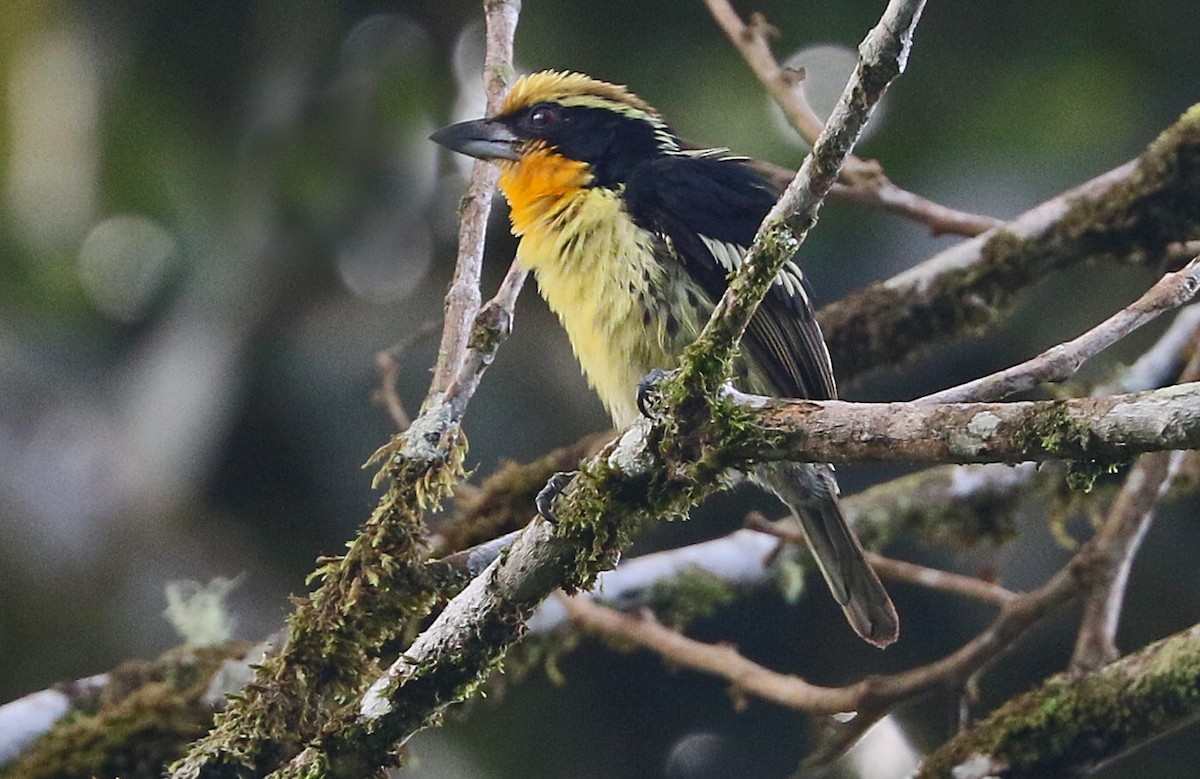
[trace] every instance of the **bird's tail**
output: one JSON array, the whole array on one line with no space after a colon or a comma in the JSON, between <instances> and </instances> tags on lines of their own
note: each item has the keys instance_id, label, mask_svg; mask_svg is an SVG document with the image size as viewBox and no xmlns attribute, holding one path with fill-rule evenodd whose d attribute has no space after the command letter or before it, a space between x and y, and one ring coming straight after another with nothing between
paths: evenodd
<instances>
[{"instance_id":1,"label":"bird's tail","mask_svg":"<svg viewBox=\"0 0 1200 779\"><path fill-rule=\"evenodd\" d=\"M862 546L848 525L839 504L837 484L831 467L824 465L780 462L760 465L755 470L754 479L776 494L797 516L811 552L835 599L842 608L852 628L865 640L881 648L893 643L898 637L899 621L894 606L876 574L867 561Z\"/></svg>"}]
</instances>

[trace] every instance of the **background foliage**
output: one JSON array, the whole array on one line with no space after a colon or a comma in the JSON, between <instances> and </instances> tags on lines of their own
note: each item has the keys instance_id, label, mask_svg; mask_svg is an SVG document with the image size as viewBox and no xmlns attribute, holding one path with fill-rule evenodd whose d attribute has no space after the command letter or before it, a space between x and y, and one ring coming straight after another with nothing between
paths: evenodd
<instances>
[{"instance_id":1,"label":"background foliage","mask_svg":"<svg viewBox=\"0 0 1200 779\"><path fill-rule=\"evenodd\" d=\"M0 24L0 701L162 650L178 640L163 615L168 580L246 575L231 601L239 636L256 639L278 626L317 554L338 550L375 501L361 463L390 434L389 418L369 400L376 380L373 355L438 317L453 256L454 213L464 170L424 139L436 126L480 112L481 21L477 2L11 0ZM896 183L949 204L1005 218L1132 157L1197 98L1194 39L1200 13L1192 0L1064 0L1054 3L937 3L927 11L911 64L861 153L881 160ZM749 775L784 775L805 753L804 718L757 702L737 714L719 683L663 671L657 660L587 645L560 661L563 686L538 673L428 743L424 771L458 775L689 776L686 757L706 748ZM801 156L754 79L699 3L527 3L516 42L520 68L570 68L630 85L693 139L794 166ZM753 659L826 683L930 660L969 637L989 616L984 608L895 587L906 630L901 644L882 655L854 640L823 593L790 607L774 592L744 598L694 627L698 638L735 641ZM525 293L516 328L469 413L472 464L483 476L503 458L528 459L607 424L553 320L532 293ZM1047 281L996 333L942 350L907 369L844 388L848 398L907 398L1010 363L1078 332L1136 296L1151 280L1148 271L1096 266ZM915 263L952 241L896 219L834 201L809 242L803 264L826 301ZM1129 649L1200 620L1194 503L1179 501L1156 525L1134 571L1122 648ZM780 56L819 42L854 46L878 15L878 2L762 2L738 10L761 10L781 31ZM913 546L895 553L973 571L992 568L1012 588L1032 587L1064 558L1039 515L1030 514L1017 544L956 555ZM1066 619L1038 635L987 677L983 700L993 703L1063 666L1074 626ZM697 540L736 528L748 507L778 510L762 496L738 493L644 537L642 550ZM1106 771L1106 777L1180 773L1193 730ZM955 701L933 699L908 709L903 719L917 743L940 741L954 725ZM405 353L400 394L412 404L422 396L435 343L424 337ZM498 213L489 270L496 281L513 250ZM895 471L863 466L842 475L848 493ZM1129 359L1154 336L1153 329L1116 352ZM805 61L814 87L823 74L821 57Z\"/></svg>"}]
</instances>

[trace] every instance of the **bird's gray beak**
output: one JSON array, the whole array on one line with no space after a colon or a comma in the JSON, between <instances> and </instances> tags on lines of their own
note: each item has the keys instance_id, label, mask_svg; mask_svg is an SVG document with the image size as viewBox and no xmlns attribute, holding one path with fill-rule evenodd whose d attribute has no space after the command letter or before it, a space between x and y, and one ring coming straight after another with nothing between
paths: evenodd
<instances>
[{"instance_id":1,"label":"bird's gray beak","mask_svg":"<svg viewBox=\"0 0 1200 779\"><path fill-rule=\"evenodd\" d=\"M439 130L430 136L430 140L448 149L477 158L486 160L497 159L518 160L520 139L504 124L490 119L481 119L454 124Z\"/></svg>"}]
</instances>

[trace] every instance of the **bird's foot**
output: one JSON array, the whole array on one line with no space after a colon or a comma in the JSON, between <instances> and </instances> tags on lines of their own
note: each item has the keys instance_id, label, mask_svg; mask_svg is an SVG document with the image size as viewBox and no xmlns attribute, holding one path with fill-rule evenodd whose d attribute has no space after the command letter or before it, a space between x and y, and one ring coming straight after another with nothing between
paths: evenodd
<instances>
[{"instance_id":1,"label":"bird's foot","mask_svg":"<svg viewBox=\"0 0 1200 779\"><path fill-rule=\"evenodd\" d=\"M553 510L553 504L579 472L578 471L556 472L539 492L535 499L535 504L538 514L544 519L552 524L558 524L558 518Z\"/></svg>"},{"instance_id":2,"label":"bird's foot","mask_svg":"<svg viewBox=\"0 0 1200 779\"><path fill-rule=\"evenodd\" d=\"M660 411L662 397L658 391L658 387L662 381L671 375L670 371L658 369L652 369L638 383L636 393L636 402L639 410L646 419L655 419Z\"/></svg>"}]
</instances>

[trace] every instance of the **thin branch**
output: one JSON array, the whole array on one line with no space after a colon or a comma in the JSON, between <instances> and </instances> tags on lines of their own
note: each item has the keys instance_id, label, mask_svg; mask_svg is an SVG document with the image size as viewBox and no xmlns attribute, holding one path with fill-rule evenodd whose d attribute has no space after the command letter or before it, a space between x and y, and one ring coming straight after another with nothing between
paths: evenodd
<instances>
[{"instance_id":1,"label":"thin branch","mask_svg":"<svg viewBox=\"0 0 1200 779\"><path fill-rule=\"evenodd\" d=\"M1165 275L1136 301L1077 338L1054 346L1030 360L981 378L925 396L916 402L923 403L999 400L1010 395L1032 389L1044 383L1061 382L1071 377L1090 359L1165 312L1173 310L1191 301L1200 287L1200 256L1180 270Z\"/></svg>"},{"instance_id":2,"label":"thin branch","mask_svg":"<svg viewBox=\"0 0 1200 779\"><path fill-rule=\"evenodd\" d=\"M800 169L763 221L751 247L694 346L684 358L681 368L685 378L701 360L726 366L753 313L785 263L794 257L814 224L821 205L886 89L907 65L914 32L924 6L924 0L891 0L879 21L860 45L859 63Z\"/></svg>"},{"instance_id":3,"label":"thin branch","mask_svg":"<svg viewBox=\"0 0 1200 779\"><path fill-rule=\"evenodd\" d=\"M863 682L851 687L833 688L811 684L798 676L776 672L747 659L730 645L713 645L691 639L676 631L662 625L646 612L636 615L619 612L586 599L576 597L561 599L573 623L580 629L653 651L672 664L712 675L730 682L737 691L792 708L812 713L833 714L853 711L867 684Z\"/></svg>"},{"instance_id":4,"label":"thin branch","mask_svg":"<svg viewBox=\"0 0 1200 779\"><path fill-rule=\"evenodd\" d=\"M770 38L778 36L778 31L769 24L761 13L753 13L750 24L746 24L726 0L705 0L711 14L771 96L783 110L790 123L810 144L814 143L825 125L796 88L803 75L781 68L771 49ZM854 164L848 157L847 168Z\"/></svg>"},{"instance_id":5,"label":"thin branch","mask_svg":"<svg viewBox=\"0 0 1200 779\"><path fill-rule=\"evenodd\" d=\"M877 552L867 551L867 559L881 577L904 582L939 591L970 598L1002 607L1010 603L1018 595L1004 587L976 578L883 556ZM756 512L746 518L746 528L770 535L803 548L805 540L798 524L791 518L776 522L769 521Z\"/></svg>"},{"instance_id":6,"label":"thin branch","mask_svg":"<svg viewBox=\"0 0 1200 779\"><path fill-rule=\"evenodd\" d=\"M879 208L928 227L933 236L950 235L973 237L1002 226L1004 222L997 218L956 209L936 202L894 184L884 173L881 167L874 172L868 167L856 176L853 184L838 182L831 191L831 195L865 205ZM874 161L866 161L869 166Z\"/></svg>"},{"instance_id":7,"label":"thin branch","mask_svg":"<svg viewBox=\"0 0 1200 779\"><path fill-rule=\"evenodd\" d=\"M493 162L478 160L474 163L460 212L459 252L452 281L446 297L443 335L430 389L431 396L444 392L464 364L481 301L480 280L487 220L499 178L499 167ZM485 2L486 18L486 44L483 78L487 104L487 115L498 113L513 78L513 43L520 10L520 0L505 2Z\"/></svg>"},{"instance_id":8,"label":"thin branch","mask_svg":"<svg viewBox=\"0 0 1200 779\"><path fill-rule=\"evenodd\" d=\"M867 559L883 578L914 584L923 587L970 598L1002 607L1012 602L1018 594L999 585L976 577L963 575L884 556L873 552L867 552Z\"/></svg>"},{"instance_id":9,"label":"thin branch","mask_svg":"<svg viewBox=\"0 0 1200 779\"><path fill-rule=\"evenodd\" d=\"M812 145L818 137L824 125L797 88L803 76L780 66L771 49L770 39L779 34L760 13L753 14L749 25L743 21L727 0L705 0L712 15L796 130ZM832 189L831 194L892 212L928 226L934 235L947 234L974 236L1003 224L999 219L959 211L939 204L898 187L887 178L879 164L850 155L846 159L839 181ZM761 172L782 188L792 179L792 172L766 163L755 163Z\"/></svg>"},{"instance_id":10,"label":"thin branch","mask_svg":"<svg viewBox=\"0 0 1200 779\"><path fill-rule=\"evenodd\" d=\"M1098 571L1091 593L1085 602L1084 611L1070 664L1071 671L1077 674L1091 672L1121 656L1114 642L1131 565L1152 520L1157 504L1169 488L1178 467L1181 452L1156 452L1140 456L1111 508L1103 530L1112 537L1109 542L1112 551L1106 565Z\"/></svg>"},{"instance_id":11,"label":"thin branch","mask_svg":"<svg viewBox=\"0 0 1200 779\"><path fill-rule=\"evenodd\" d=\"M1095 394L1107 394L1136 391L1162 385L1175 380L1185 359L1182 355L1193 353L1200 338L1200 304L1194 304L1183 308L1153 346L1136 359L1114 382L1100 388Z\"/></svg>"},{"instance_id":12,"label":"thin branch","mask_svg":"<svg viewBox=\"0 0 1200 779\"><path fill-rule=\"evenodd\" d=\"M733 647L709 645L689 638L648 618L623 614L581 598L569 598L566 605L569 615L580 627L655 651L671 664L708 673L727 680L745 693L814 714L857 713L843 731L854 734L851 739L838 741L838 751L852 741L896 703L937 688L951 689L961 684L973 671L994 661L1007 645L1054 609L1081 593L1082 586L1068 565L1040 589L1013 597L987 630L952 655L920 668L889 676L871 677L843 688L814 685L797 676L778 673L742 657ZM822 754L821 759L833 757L831 749Z\"/></svg>"},{"instance_id":13,"label":"thin branch","mask_svg":"<svg viewBox=\"0 0 1200 779\"><path fill-rule=\"evenodd\" d=\"M405 430L410 426L411 420L399 396L397 385L400 371L400 358L418 341L436 332L440 324L435 320L429 320L387 349L376 353L375 358L376 369L380 376L380 385L372 395L372 400L385 408L398 430Z\"/></svg>"}]
</instances>

